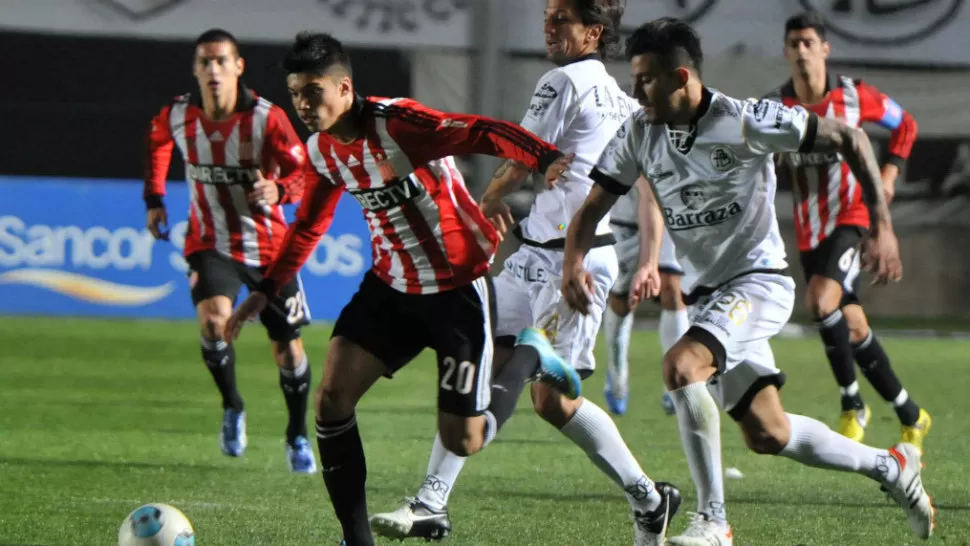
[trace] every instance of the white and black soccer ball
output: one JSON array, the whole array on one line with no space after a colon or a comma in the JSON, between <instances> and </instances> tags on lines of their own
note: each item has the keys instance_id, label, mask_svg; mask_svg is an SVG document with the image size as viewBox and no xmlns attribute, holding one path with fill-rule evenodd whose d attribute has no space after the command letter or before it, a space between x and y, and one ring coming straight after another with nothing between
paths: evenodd
<instances>
[{"instance_id":1,"label":"white and black soccer ball","mask_svg":"<svg viewBox=\"0 0 970 546\"><path fill-rule=\"evenodd\" d=\"M195 546L195 535L193 527L187 517L178 509L171 505L159 503L153 503L139 507L126 517L120 528L118 536L118 546Z\"/></svg>"}]
</instances>

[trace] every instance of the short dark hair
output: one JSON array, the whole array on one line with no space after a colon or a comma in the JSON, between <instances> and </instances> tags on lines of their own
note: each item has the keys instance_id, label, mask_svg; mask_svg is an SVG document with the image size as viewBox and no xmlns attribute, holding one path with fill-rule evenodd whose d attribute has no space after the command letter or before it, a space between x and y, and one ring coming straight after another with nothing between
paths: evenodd
<instances>
[{"instance_id":1,"label":"short dark hair","mask_svg":"<svg viewBox=\"0 0 970 546\"><path fill-rule=\"evenodd\" d=\"M815 30L821 40L825 41L826 37L826 32L824 20L820 14L816 12L810 11L795 15L786 20L785 25L785 38L791 31L811 29Z\"/></svg>"},{"instance_id":2,"label":"short dark hair","mask_svg":"<svg viewBox=\"0 0 970 546\"><path fill-rule=\"evenodd\" d=\"M664 67L671 68L685 67L691 69L700 76L703 60L700 38L696 32L688 23L674 17L663 17L644 24L635 30L626 42L626 53L628 60L638 55L649 54L655 55Z\"/></svg>"},{"instance_id":3,"label":"short dark hair","mask_svg":"<svg viewBox=\"0 0 970 546\"><path fill-rule=\"evenodd\" d=\"M352 75L350 59L341 42L328 33L299 32L295 38L294 42L282 61L282 66L287 74L302 73L310 73L322 76L327 74L336 67L345 70L348 75Z\"/></svg>"},{"instance_id":4,"label":"short dark hair","mask_svg":"<svg viewBox=\"0 0 970 546\"><path fill-rule=\"evenodd\" d=\"M198 36L195 42L196 46L212 43L229 42L233 47L238 57L240 54L240 49L239 42L232 33L220 28L213 28L204 32Z\"/></svg>"},{"instance_id":5,"label":"short dark hair","mask_svg":"<svg viewBox=\"0 0 970 546\"><path fill-rule=\"evenodd\" d=\"M608 58L616 47L620 40L620 24L625 8L626 0L575 0L575 5L584 26L602 25L603 29L596 49L602 58Z\"/></svg>"}]
</instances>

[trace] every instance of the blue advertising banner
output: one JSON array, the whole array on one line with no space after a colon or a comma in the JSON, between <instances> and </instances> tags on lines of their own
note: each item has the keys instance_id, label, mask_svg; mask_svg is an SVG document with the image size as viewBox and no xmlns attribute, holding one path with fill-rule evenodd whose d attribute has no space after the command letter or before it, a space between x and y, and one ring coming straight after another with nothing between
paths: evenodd
<instances>
[{"instance_id":1,"label":"blue advertising banner","mask_svg":"<svg viewBox=\"0 0 970 546\"><path fill-rule=\"evenodd\" d=\"M0 314L139 317L154 318L194 318L189 290L186 265L182 254L187 223L189 191L184 183L169 183L166 200L171 232L169 241L155 241L146 228L140 181L9 177L0 177ZM314 320L335 320L341 308L348 302L371 263L368 230L358 204L349 196L342 197L333 225L300 273ZM287 218L292 220L294 207L287 207Z\"/></svg>"}]
</instances>

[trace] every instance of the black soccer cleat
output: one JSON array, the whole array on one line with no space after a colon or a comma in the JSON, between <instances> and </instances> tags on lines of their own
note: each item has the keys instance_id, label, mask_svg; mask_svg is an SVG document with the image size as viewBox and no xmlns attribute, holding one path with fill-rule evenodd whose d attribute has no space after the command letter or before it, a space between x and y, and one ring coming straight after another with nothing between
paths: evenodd
<instances>
[{"instance_id":1,"label":"black soccer cleat","mask_svg":"<svg viewBox=\"0 0 970 546\"><path fill-rule=\"evenodd\" d=\"M665 538L670 522L677 513L682 502L682 498L678 489L672 484L658 481L655 486L662 499L660 506L654 511L646 513L634 513L635 525L635 546L649 546L665 544Z\"/></svg>"},{"instance_id":2,"label":"black soccer cleat","mask_svg":"<svg viewBox=\"0 0 970 546\"><path fill-rule=\"evenodd\" d=\"M426 541L440 541L449 535L452 529L452 525L446 508L439 510L434 510L424 503L415 498L406 498L403 506L393 512L376 514L369 519L373 531L380 536L402 540L406 538L422 538Z\"/></svg>"}]
</instances>

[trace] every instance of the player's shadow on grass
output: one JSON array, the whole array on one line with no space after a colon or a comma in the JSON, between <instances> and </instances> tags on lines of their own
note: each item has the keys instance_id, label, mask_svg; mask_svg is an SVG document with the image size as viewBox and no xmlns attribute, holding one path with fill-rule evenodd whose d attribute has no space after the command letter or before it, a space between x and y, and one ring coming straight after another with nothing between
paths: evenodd
<instances>
[{"instance_id":1,"label":"player's shadow on grass","mask_svg":"<svg viewBox=\"0 0 970 546\"><path fill-rule=\"evenodd\" d=\"M189 471L236 470L232 467L201 463L152 463L136 461L88 460L35 459L4 457L0 457L0 464L7 464L30 467L35 466L77 468L106 468L110 467L155 470L175 469Z\"/></svg>"}]
</instances>

